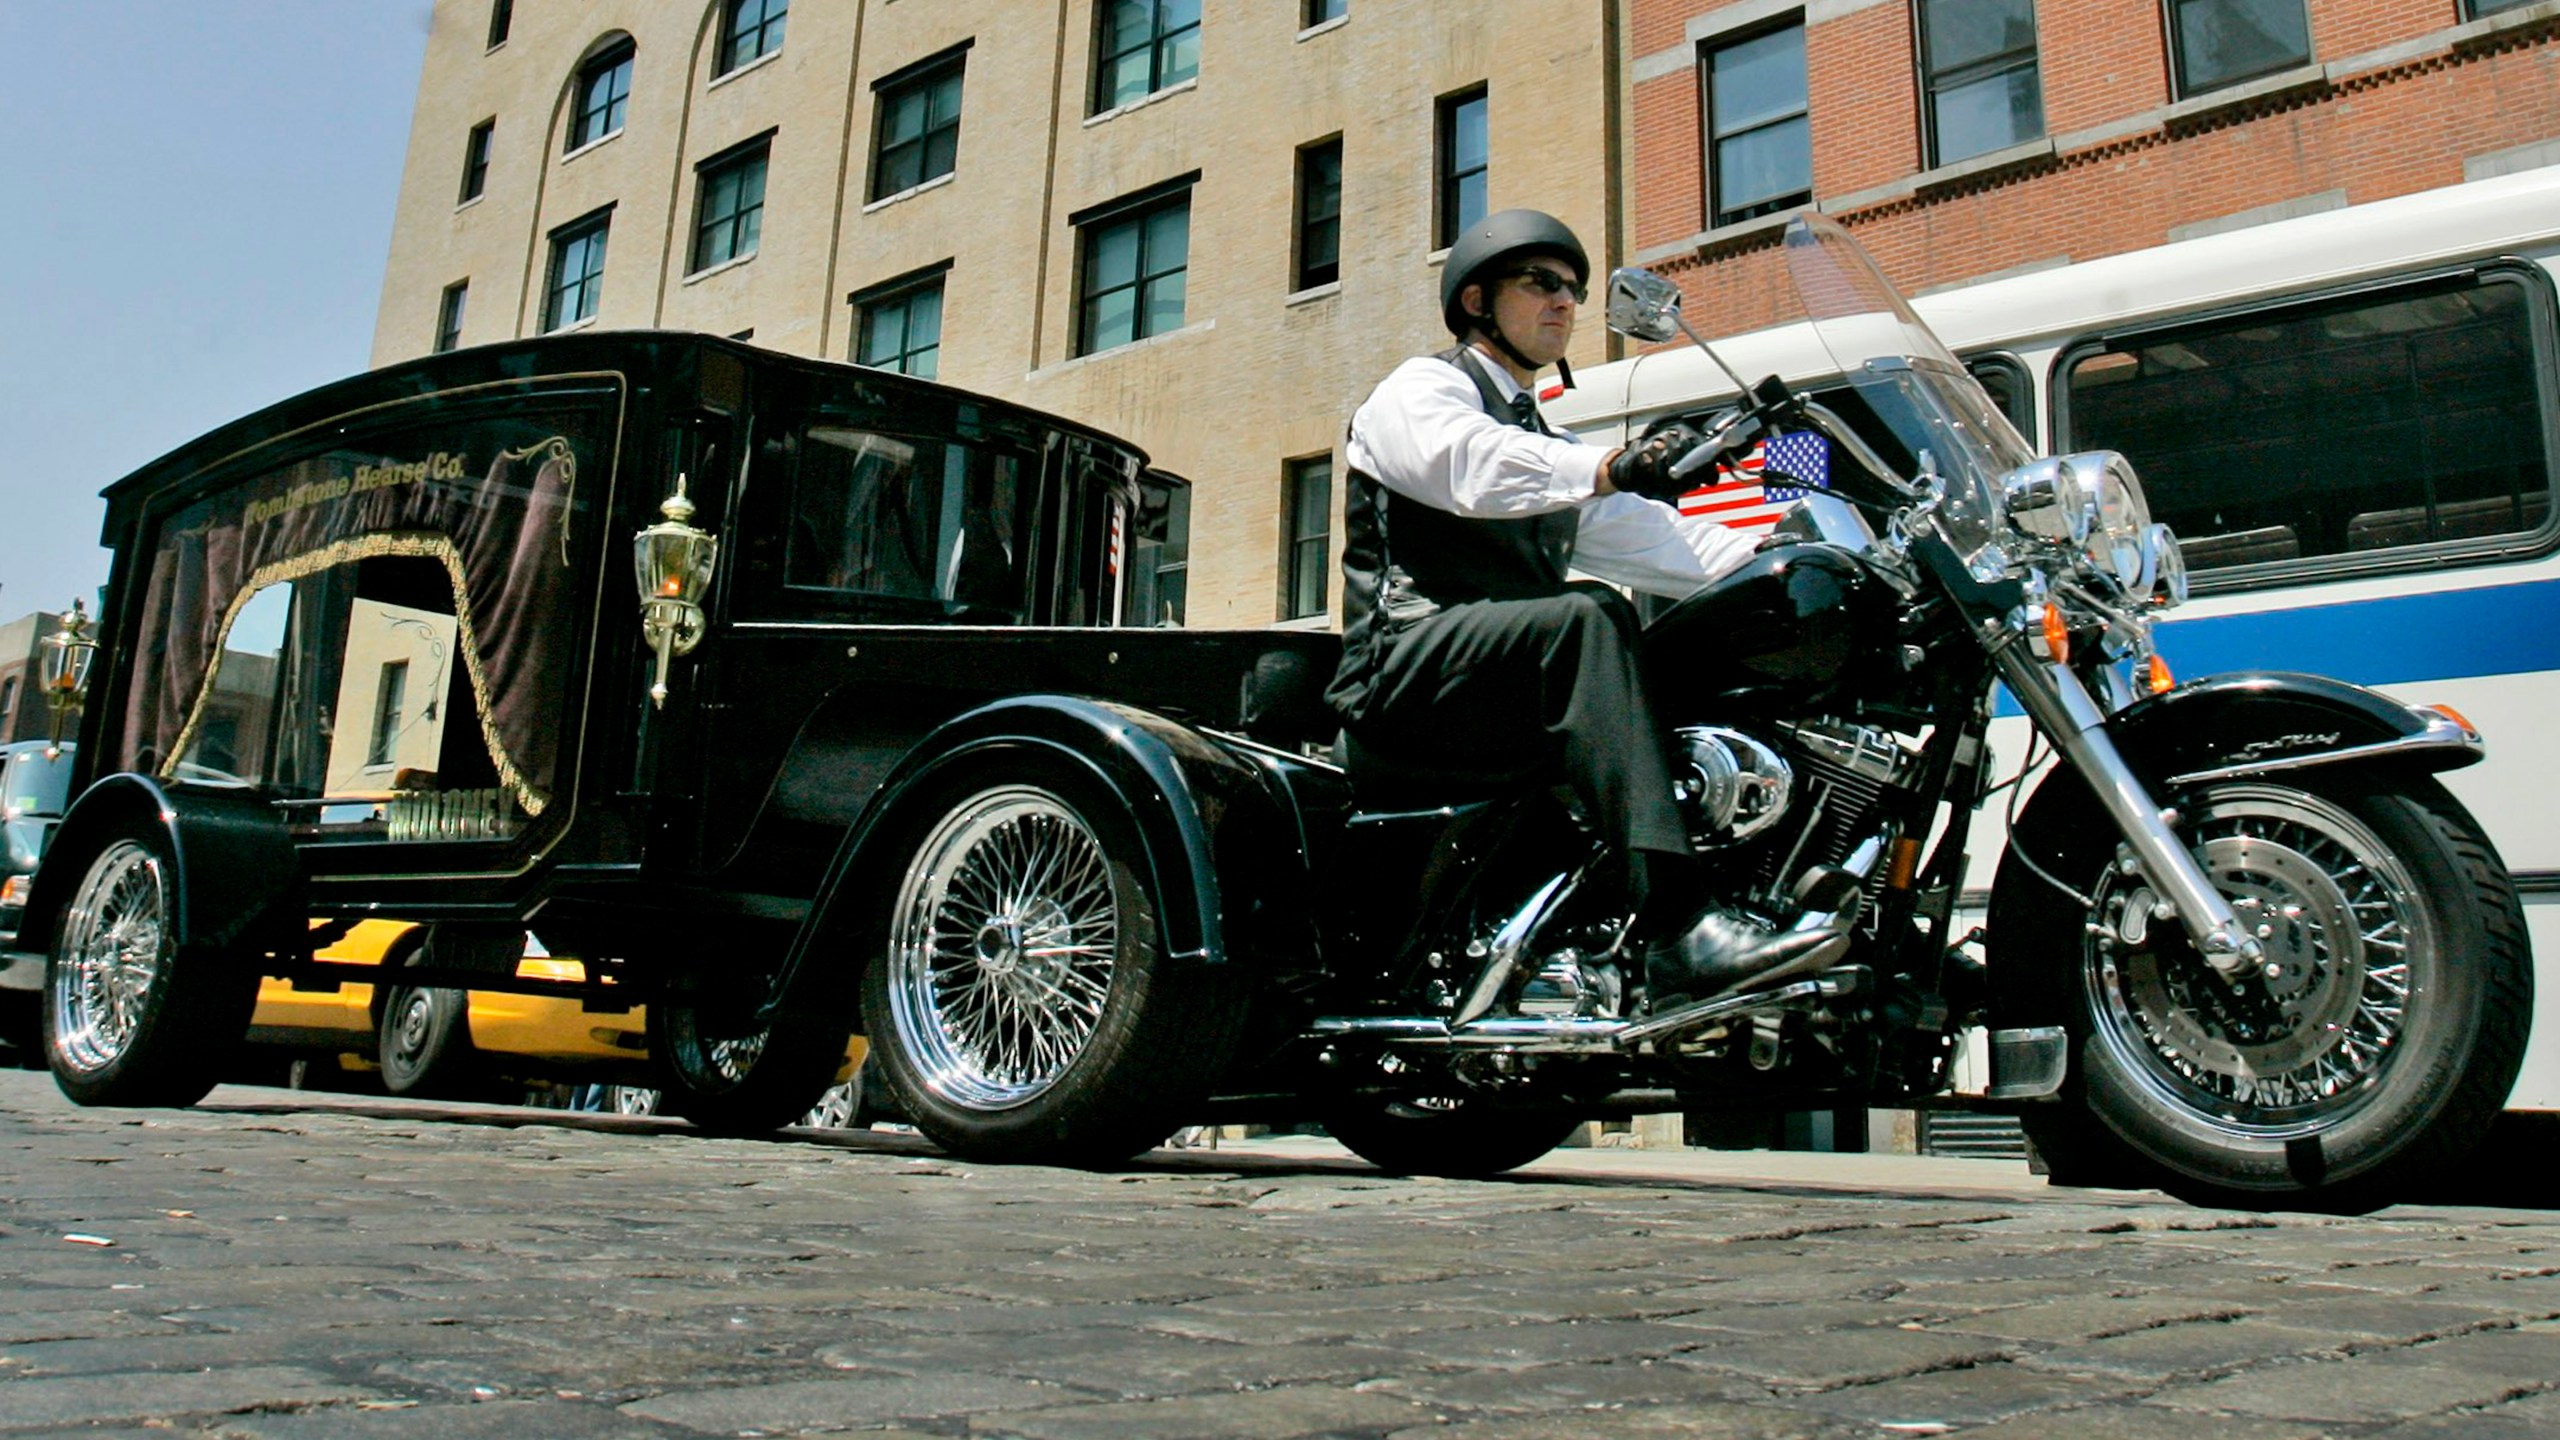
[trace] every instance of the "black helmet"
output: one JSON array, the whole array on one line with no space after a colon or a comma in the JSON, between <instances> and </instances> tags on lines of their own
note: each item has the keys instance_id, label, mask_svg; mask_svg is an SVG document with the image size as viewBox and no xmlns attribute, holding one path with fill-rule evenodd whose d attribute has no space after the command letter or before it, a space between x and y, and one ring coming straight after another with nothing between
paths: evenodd
<instances>
[{"instance_id":1,"label":"black helmet","mask_svg":"<svg viewBox=\"0 0 2560 1440\"><path fill-rule=\"evenodd\" d=\"M1504 262L1515 262L1542 254L1570 264L1578 282L1588 284L1590 269L1587 253L1570 228L1553 216L1534 210L1514 209L1491 214L1473 224L1455 241L1443 266L1441 292L1444 322L1453 335L1464 337L1473 324L1460 308L1460 294L1469 283L1483 283L1492 278L1483 273Z\"/></svg>"}]
</instances>

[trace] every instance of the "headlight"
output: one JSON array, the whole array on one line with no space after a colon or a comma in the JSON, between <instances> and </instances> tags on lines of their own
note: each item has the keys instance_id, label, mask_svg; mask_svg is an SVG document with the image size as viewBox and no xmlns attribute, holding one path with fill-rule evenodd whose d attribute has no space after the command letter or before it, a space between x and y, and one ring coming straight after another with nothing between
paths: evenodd
<instances>
[{"instance_id":1,"label":"headlight","mask_svg":"<svg viewBox=\"0 0 2560 1440\"><path fill-rule=\"evenodd\" d=\"M2091 496L2080 470L2070 462L2078 457L2056 457L2037 460L2002 475L1997 487L2008 515L2020 529L2033 536L2080 545L2086 542L2094 515Z\"/></svg>"},{"instance_id":2,"label":"headlight","mask_svg":"<svg viewBox=\"0 0 2560 1440\"><path fill-rule=\"evenodd\" d=\"M2062 464L2076 472L2090 495L2091 525L2081 547L2090 563L2129 589L2138 589L2144 576L2143 533L2150 523L2147 503L2130 461L2112 451L2098 451L2062 457Z\"/></svg>"},{"instance_id":3,"label":"headlight","mask_svg":"<svg viewBox=\"0 0 2560 1440\"><path fill-rule=\"evenodd\" d=\"M2144 530L2142 538L2143 570L2138 593L2165 607L2185 603L2189 593L2189 576L2178 541L2167 524L2153 523Z\"/></svg>"}]
</instances>

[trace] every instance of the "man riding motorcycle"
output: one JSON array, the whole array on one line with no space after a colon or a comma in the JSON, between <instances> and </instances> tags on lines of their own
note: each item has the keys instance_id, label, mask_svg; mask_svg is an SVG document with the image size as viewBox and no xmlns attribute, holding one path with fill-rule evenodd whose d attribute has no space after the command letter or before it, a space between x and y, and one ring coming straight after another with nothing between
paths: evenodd
<instances>
[{"instance_id":1,"label":"man riding motorcycle","mask_svg":"<svg viewBox=\"0 0 2560 1440\"><path fill-rule=\"evenodd\" d=\"M1539 371L1562 363L1591 271L1586 251L1567 225L1543 212L1510 209L1479 220L1451 247L1440 283L1443 317L1458 346L1400 364L1354 413L1347 444L1344 655L1326 697L1343 718L1354 761L1387 771L1455 769L1504 779L1558 773L1625 864L1627 896L1650 1004L1708 996L1829 966L1847 947L1837 929L1770 930L1740 915L1697 907L1698 863L1673 796L1661 734L1638 671L1635 609L1608 586L1567 580L1569 569L1662 597L1682 597L1732 571L1753 553L1752 541L1667 503L1694 483L1670 472L1704 438L1688 425L1667 425L1636 444L1604 453L1542 423L1532 392Z\"/></svg>"}]
</instances>

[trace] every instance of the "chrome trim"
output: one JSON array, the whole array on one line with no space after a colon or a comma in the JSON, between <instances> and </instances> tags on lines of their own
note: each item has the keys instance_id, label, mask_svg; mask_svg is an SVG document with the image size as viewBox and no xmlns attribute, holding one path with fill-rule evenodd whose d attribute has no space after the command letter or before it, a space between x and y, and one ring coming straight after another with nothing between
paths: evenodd
<instances>
[{"instance_id":1,"label":"chrome trim","mask_svg":"<svg viewBox=\"0 0 2560 1440\"><path fill-rule=\"evenodd\" d=\"M1543 922L1574 890L1577 877L1571 872L1554 876L1518 911L1506 921L1493 938L1485 967L1454 1016L1454 1024L1462 1029L1487 1014L1508 989L1535 932Z\"/></svg>"},{"instance_id":2,"label":"chrome trim","mask_svg":"<svg viewBox=\"0 0 2560 1440\"><path fill-rule=\"evenodd\" d=\"M2422 732L2385 741L2190 772L2172 777L2165 783L2177 787L2312 768L2331 763L2429 751L2459 749L2485 755L2485 745L2479 734L2440 714L2430 712Z\"/></svg>"},{"instance_id":3,"label":"chrome trim","mask_svg":"<svg viewBox=\"0 0 2560 1440\"><path fill-rule=\"evenodd\" d=\"M1327 1017L1314 1020L1304 1033L1312 1039L1356 1038L1378 1040L1398 1045L1453 1049L1503 1049L1520 1053L1599 1054L1623 1053L1739 1015L1787 1006L1837 992L1833 983L1816 976L1766 991L1747 992L1686 1006L1640 1022L1576 1018L1508 1018L1481 1020L1456 1028L1430 1017Z\"/></svg>"},{"instance_id":4,"label":"chrome trim","mask_svg":"<svg viewBox=\"0 0 2560 1440\"><path fill-rule=\"evenodd\" d=\"M1995 666L2014 696L2092 788L2100 804L2133 849L2147 878L2169 899L2195 939L2197 950L2218 973L2229 976L2255 967L2263 948L2242 929L2234 912L2193 855L2161 819L2159 805L2124 760L2105 729L2105 715L2069 668L2033 660L2012 637L1991 650Z\"/></svg>"}]
</instances>

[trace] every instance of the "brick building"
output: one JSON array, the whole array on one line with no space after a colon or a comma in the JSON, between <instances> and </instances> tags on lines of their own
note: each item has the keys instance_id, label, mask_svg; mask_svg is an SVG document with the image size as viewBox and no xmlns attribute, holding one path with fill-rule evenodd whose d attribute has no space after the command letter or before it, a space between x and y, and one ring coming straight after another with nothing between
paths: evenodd
<instances>
[{"instance_id":1,"label":"brick building","mask_svg":"<svg viewBox=\"0 0 2560 1440\"><path fill-rule=\"evenodd\" d=\"M1348 412L1395 360L1447 342L1437 322L1438 251L1464 216L1529 203L1564 215L1603 254L1623 253L1609 154L1621 120L1615 0L827 0L594 0L581 4L439 0L421 81L372 358L381 365L440 349L591 325L700 329L795 353L891 366L1034 405L1123 434L1195 484L1187 587L1190 624L1326 623L1339 500L1332 469ZM1607 359L1610 341L1591 325L1573 358Z\"/></svg>"},{"instance_id":2,"label":"brick building","mask_svg":"<svg viewBox=\"0 0 2560 1440\"><path fill-rule=\"evenodd\" d=\"M1786 216L1812 205L1846 224L1905 291L1922 291L2043 268L2560 162L2560 4L2488 0L1654 0L1628 0L1631 259L1680 278L1693 315L1712 331L1740 331L1786 319L1777 243Z\"/></svg>"}]
</instances>

